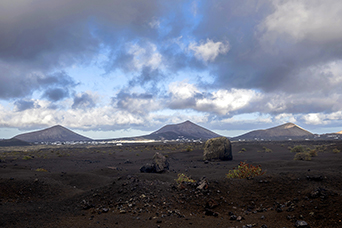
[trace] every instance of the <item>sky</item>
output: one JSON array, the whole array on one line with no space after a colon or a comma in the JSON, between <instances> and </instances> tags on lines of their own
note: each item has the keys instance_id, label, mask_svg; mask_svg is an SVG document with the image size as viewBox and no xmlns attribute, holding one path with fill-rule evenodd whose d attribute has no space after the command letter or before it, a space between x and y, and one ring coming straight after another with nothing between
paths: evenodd
<instances>
[{"instance_id":1,"label":"sky","mask_svg":"<svg viewBox=\"0 0 342 228\"><path fill-rule=\"evenodd\" d=\"M148 134L167 124L179 123L188 120L222 135L232 137L257 129L267 129L290 121L314 133L329 133L342 131L342 2L338 0L222 0L100 0L1 0L0 5L0 138L11 138L17 134L50 127L58 124L94 139L134 136Z\"/></svg>"}]
</instances>

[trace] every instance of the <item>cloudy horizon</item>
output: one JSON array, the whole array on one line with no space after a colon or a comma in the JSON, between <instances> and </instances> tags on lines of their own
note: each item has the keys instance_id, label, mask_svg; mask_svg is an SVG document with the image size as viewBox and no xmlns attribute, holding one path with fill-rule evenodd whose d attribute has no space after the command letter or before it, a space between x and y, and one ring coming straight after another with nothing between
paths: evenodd
<instances>
[{"instance_id":1,"label":"cloudy horizon","mask_svg":"<svg viewBox=\"0 0 342 228\"><path fill-rule=\"evenodd\" d=\"M142 135L156 130L167 124L179 123L188 120L222 135L233 137L252 130L269 128L288 122L292 122L313 133L329 133L342 131L342 15L342 2L338 0L243 0L239 1L221 0L208 1L204 0L175 1L155 0L148 1L132 0L104 0L100 2L89 0L32 0L4 1L0 5L0 138L10 138L21 133L46 128L59 124L91 138L111 138Z\"/></svg>"}]
</instances>

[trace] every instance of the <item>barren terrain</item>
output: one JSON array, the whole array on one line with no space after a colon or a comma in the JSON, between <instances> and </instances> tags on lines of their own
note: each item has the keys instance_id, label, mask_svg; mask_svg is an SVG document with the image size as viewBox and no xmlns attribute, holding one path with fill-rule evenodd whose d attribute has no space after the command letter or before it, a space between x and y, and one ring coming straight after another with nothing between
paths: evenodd
<instances>
[{"instance_id":1,"label":"barren terrain","mask_svg":"<svg viewBox=\"0 0 342 228\"><path fill-rule=\"evenodd\" d=\"M342 141L309 141L295 142L233 142L233 161L212 161L206 162L202 161L203 144L196 143L172 144L136 144L120 146L84 146L72 147L60 146L4 147L0 148L0 227L7 227L294 227L297 221L305 221L309 227L342 227L342 153L333 152L334 148L342 151ZM238 166L241 160L254 165L261 165L266 174L250 179L228 179L224 176L232 169ZM156 151L168 156L170 170L162 174L140 173L139 168L150 161ZM295 154L289 150L297 145L316 149L319 154L310 161L293 160ZM207 189L198 190L196 183L177 184L175 180L180 172L197 181L205 176L209 184Z\"/></svg>"}]
</instances>

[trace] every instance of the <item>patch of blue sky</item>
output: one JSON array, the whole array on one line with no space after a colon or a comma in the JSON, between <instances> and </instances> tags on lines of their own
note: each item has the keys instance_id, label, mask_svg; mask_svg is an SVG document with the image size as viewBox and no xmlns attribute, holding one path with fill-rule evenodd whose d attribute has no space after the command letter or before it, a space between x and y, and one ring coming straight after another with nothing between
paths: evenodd
<instances>
[{"instance_id":1,"label":"patch of blue sky","mask_svg":"<svg viewBox=\"0 0 342 228\"><path fill-rule=\"evenodd\" d=\"M11 101L5 100L1 100L0 98L0 105L7 110L11 110L14 106L13 107L13 102Z\"/></svg>"},{"instance_id":2,"label":"patch of blue sky","mask_svg":"<svg viewBox=\"0 0 342 228\"><path fill-rule=\"evenodd\" d=\"M94 64L87 66L74 66L65 70L79 85L75 88L76 92L81 93L88 91L92 91L97 93L100 95L107 95L114 94L118 90L128 83L129 77L120 70L118 69L109 73L105 74L104 73L103 69L98 66Z\"/></svg>"},{"instance_id":3,"label":"patch of blue sky","mask_svg":"<svg viewBox=\"0 0 342 228\"><path fill-rule=\"evenodd\" d=\"M193 30L199 25L203 17L200 14L199 15L197 9L195 13L194 8L194 2L197 2L197 8L201 5L200 2L202 1L185 1L181 7L181 15L178 15L174 12L169 12L169 14L164 17L160 18L159 17L159 21L158 30L159 38L163 38L172 36L181 37L179 36L187 37L191 37L192 35ZM183 28L177 34L171 32L175 31L179 31L173 26L177 25L177 27L180 23ZM174 23L174 22L178 20L183 20L178 23Z\"/></svg>"},{"instance_id":4,"label":"patch of blue sky","mask_svg":"<svg viewBox=\"0 0 342 228\"><path fill-rule=\"evenodd\" d=\"M176 74L174 74L174 76L170 82L176 82L185 81L189 83L190 84L200 85L203 84L210 84L214 82L214 78L212 74L211 74L209 70L202 70L204 71L189 69L191 68L188 68L181 71L180 71Z\"/></svg>"},{"instance_id":5,"label":"patch of blue sky","mask_svg":"<svg viewBox=\"0 0 342 228\"><path fill-rule=\"evenodd\" d=\"M27 131L23 132L25 131L20 131L19 129L15 128L1 127L0 130L0 139L8 139L13 137L19 134L26 133Z\"/></svg>"}]
</instances>

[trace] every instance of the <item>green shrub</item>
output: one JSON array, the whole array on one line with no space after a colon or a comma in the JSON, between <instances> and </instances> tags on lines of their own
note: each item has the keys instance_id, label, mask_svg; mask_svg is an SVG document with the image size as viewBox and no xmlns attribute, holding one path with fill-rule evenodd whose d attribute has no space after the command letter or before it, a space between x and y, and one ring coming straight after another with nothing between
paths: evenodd
<instances>
[{"instance_id":1,"label":"green shrub","mask_svg":"<svg viewBox=\"0 0 342 228\"><path fill-rule=\"evenodd\" d=\"M264 151L264 152L268 153L272 153L273 152L272 149L265 147L263 147Z\"/></svg>"},{"instance_id":2,"label":"green shrub","mask_svg":"<svg viewBox=\"0 0 342 228\"><path fill-rule=\"evenodd\" d=\"M48 172L46 169L42 168L38 168L34 171L43 172Z\"/></svg>"},{"instance_id":3,"label":"green shrub","mask_svg":"<svg viewBox=\"0 0 342 228\"><path fill-rule=\"evenodd\" d=\"M226 174L226 177L230 179L232 178L236 178L241 179L250 178L263 175L267 172L263 171L260 165L256 166L251 165L244 162L240 162L237 169L233 168L233 170L229 170L228 174Z\"/></svg>"},{"instance_id":4,"label":"green shrub","mask_svg":"<svg viewBox=\"0 0 342 228\"><path fill-rule=\"evenodd\" d=\"M318 155L318 154L317 150L313 149L312 150L308 150L310 151L308 152L311 157L314 157Z\"/></svg>"},{"instance_id":5,"label":"green shrub","mask_svg":"<svg viewBox=\"0 0 342 228\"><path fill-rule=\"evenodd\" d=\"M243 153L247 151L245 150L247 149L243 148L237 153Z\"/></svg>"},{"instance_id":6,"label":"green shrub","mask_svg":"<svg viewBox=\"0 0 342 228\"><path fill-rule=\"evenodd\" d=\"M295 157L294 155L294 160L299 160L310 161L311 159L311 157L309 153L307 152L298 152L300 153L296 153Z\"/></svg>"},{"instance_id":7,"label":"green shrub","mask_svg":"<svg viewBox=\"0 0 342 228\"><path fill-rule=\"evenodd\" d=\"M191 146L189 146L186 148L186 152L191 152L193 150Z\"/></svg>"},{"instance_id":8,"label":"green shrub","mask_svg":"<svg viewBox=\"0 0 342 228\"><path fill-rule=\"evenodd\" d=\"M24 155L23 160L29 160L33 158L30 156L25 156Z\"/></svg>"},{"instance_id":9,"label":"green shrub","mask_svg":"<svg viewBox=\"0 0 342 228\"><path fill-rule=\"evenodd\" d=\"M316 150L319 152L325 152L327 150L327 146L325 145L318 145L317 147L316 145Z\"/></svg>"},{"instance_id":10,"label":"green shrub","mask_svg":"<svg viewBox=\"0 0 342 228\"><path fill-rule=\"evenodd\" d=\"M340 153L340 150L336 148L334 150L333 148L333 153L336 153L334 154L339 153Z\"/></svg>"},{"instance_id":11,"label":"green shrub","mask_svg":"<svg viewBox=\"0 0 342 228\"><path fill-rule=\"evenodd\" d=\"M190 178L192 177L189 177L182 173L179 173L178 176L178 178L174 180L179 184L184 183L195 183L196 181L192 179Z\"/></svg>"},{"instance_id":12,"label":"green shrub","mask_svg":"<svg viewBox=\"0 0 342 228\"><path fill-rule=\"evenodd\" d=\"M305 152L306 150L306 148L300 145L296 146L295 147L291 149L291 152L297 153L301 152Z\"/></svg>"}]
</instances>

